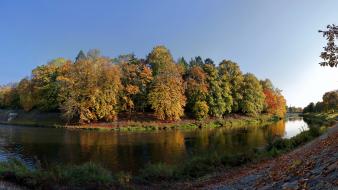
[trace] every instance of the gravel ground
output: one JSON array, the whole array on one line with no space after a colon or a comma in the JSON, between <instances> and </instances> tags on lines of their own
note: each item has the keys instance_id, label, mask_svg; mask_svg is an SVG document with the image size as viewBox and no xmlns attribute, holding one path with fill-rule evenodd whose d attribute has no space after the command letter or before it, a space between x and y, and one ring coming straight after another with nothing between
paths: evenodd
<instances>
[{"instance_id":1,"label":"gravel ground","mask_svg":"<svg viewBox=\"0 0 338 190\"><path fill-rule=\"evenodd\" d=\"M13 184L6 182L0 181L0 190L24 190L24 188L19 187Z\"/></svg>"},{"instance_id":2,"label":"gravel ground","mask_svg":"<svg viewBox=\"0 0 338 190\"><path fill-rule=\"evenodd\" d=\"M338 123L334 127L330 128L328 132L312 142L289 153L272 160L266 162L243 168L239 168L235 171L227 173L217 179L210 182L205 186L201 186L198 188L206 189L225 190L248 189L262 189L266 190L285 189L315 189L313 190L323 189L338 190Z\"/></svg>"}]
</instances>

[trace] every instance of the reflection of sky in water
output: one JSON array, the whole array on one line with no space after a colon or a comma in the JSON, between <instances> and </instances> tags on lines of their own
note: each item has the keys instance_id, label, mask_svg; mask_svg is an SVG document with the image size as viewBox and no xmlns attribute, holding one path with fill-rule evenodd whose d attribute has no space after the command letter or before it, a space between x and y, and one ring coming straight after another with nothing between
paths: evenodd
<instances>
[{"instance_id":1,"label":"reflection of sky in water","mask_svg":"<svg viewBox=\"0 0 338 190\"><path fill-rule=\"evenodd\" d=\"M10 158L15 158L24 161L28 165L34 167L35 163L40 163L48 166L54 164L79 164L90 161L98 163L114 171L136 171L140 168L149 163L156 163L161 162L171 164L178 163L192 155L211 151L212 152L227 153L229 155L248 151L258 147L263 147L267 144L271 137L278 137L289 138L308 128L306 123L300 118L291 118L286 121L282 120L276 123L266 126L249 126L241 128L210 128L190 130L176 130L144 132L121 132L74 130L10 126L6 126L0 125L0 161Z\"/></svg>"},{"instance_id":2,"label":"reflection of sky in water","mask_svg":"<svg viewBox=\"0 0 338 190\"><path fill-rule=\"evenodd\" d=\"M300 118L299 120L289 120L286 122L285 123L285 133L284 138L290 138L305 130L308 130L308 125L304 120Z\"/></svg>"}]
</instances>

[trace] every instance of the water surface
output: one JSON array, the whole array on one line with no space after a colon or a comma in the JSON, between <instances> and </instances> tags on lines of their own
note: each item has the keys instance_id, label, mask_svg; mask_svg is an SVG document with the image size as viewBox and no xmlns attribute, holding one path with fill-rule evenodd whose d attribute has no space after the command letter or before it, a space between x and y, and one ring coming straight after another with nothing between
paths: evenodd
<instances>
[{"instance_id":1,"label":"water surface","mask_svg":"<svg viewBox=\"0 0 338 190\"><path fill-rule=\"evenodd\" d=\"M31 166L33 166L38 163L44 166L48 166L56 164L81 164L89 161L96 162L114 171L129 171L134 172L148 163L165 162L163 163L174 164L188 158L193 155L207 151L226 152L230 154L247 151L256 148L264 147L271 139L278 137L289 138L308 128L307 123L301 118L294 118L284 121L280 121L274 124L266 126L250 126L234 129L223 128L209 129L179 130L140 132L126 132L75 130L56 128L40 128L20 126L12 126L0 125L0 160L5 160L14 157L22 160Z\"/></svg>"}]
</instances>

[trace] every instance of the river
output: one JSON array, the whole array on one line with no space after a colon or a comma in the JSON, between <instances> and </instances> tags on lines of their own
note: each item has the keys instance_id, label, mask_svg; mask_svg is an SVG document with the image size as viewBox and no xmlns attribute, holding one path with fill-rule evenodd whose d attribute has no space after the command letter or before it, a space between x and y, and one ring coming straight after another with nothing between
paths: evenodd
<instances>
[{"instance_id":1,"label":"river","mask_svg":"<svg viewBox=\"0 0 338 190\"><path fill-rule=\"evenodd\" d=\"M135 172L149 163L154 163L161 162L170 164L174 164L188 158L193 155L202 153L208 151L225 152L232 154L246 151L255 148L263 148L272 139L278 137L285 138L289 138L308 128L308 124L301 118L290 118L267 126L249 126L242 128L231 129L227 128L177 130L138 132L97 131L85 130L72 130L60 128L43 128L20 126L0 125L0 161L11 158L15 158L23 161L30 166L33 167L37 164L44 166L48 166L56 164L79 164L91 161L100 164L113 171L124 171Z\"/></svg>"}]
</instances>

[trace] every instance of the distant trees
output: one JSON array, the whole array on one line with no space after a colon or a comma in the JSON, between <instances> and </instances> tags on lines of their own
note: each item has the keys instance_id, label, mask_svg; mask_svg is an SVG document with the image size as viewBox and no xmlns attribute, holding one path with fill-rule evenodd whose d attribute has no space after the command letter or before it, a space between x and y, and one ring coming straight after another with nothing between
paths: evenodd
<instances>
[{"instance_id":1,"label":"distant trees","mask_svg":"<svg viewBox=\"0 0 338 190\"><path fill-rule=\"evenodd\" d=\"M323 96L323 101L318 102L315 104L312 102L307 105L303 110L304 113L315 112L328 112L330 113L338 111L338 90L334 91L326 92Z\"/></svg>"},{"instance_id":2,"label":"distant trees","mask_svg":"<svg viewBox=\"0 0 338 190\"><path fill-rule=\"evenodd\" d=\"M17 88L17 84L13 84L11 85L7 85L0 88L0 108L12 108L16 109L23 106L20 105L20 99L19 94Z\"/></svg>"},{"instance_id":3,"label":"distant trees","mask_svg":"<svg viewBox=\"0 0 338 190\"><path fill-rule=\"evenodd\" d=\"M299 107L292 106L288 107L287 108L287 112L290 113L302 113L303 112L303 108Z\"/></svg>"},{"instance_id":4,"label":"distant trees","mask_svg":"<svg viewBox=\"0 0 338 190\"><path fill-rule=\"evenodd\" d=\"M249 73L243 75L237 63L225 59L216 65L210 57L204 60L199 55L188 62L182 56L176 63L166 46L155 46L145 59L140 59L132 54L121 55L113 59L99 55L100 51L95 49L87 52L80 51L74 61L58 58L34 69L30 77L23 79L17 84L0 87L0 108L32 110L36 109L47 112L60 111L67 120L73 122L85 123L103 121L114 121L120 113L127 113L130 119L134 112L152 112L158 119L171 121L178 120L186 114L196 119L201 120L210 117L222 117L232 113L244 114L254 116L264 112L283 117L286 111L286 103L281 91L274 87L269 80L259 81L254 75ZM318 105L332 110L336 104L332 99L336 96L328 93L323 103Z\"/></svg>"},{"instance_id":5,"label":"distant trees","mask_svg":"<svg viewBox=\"0 0 338 190\"><path fill-rule=\"evenodd\" d=\"M323 107L325 111L330 112L338 111L338 90L336 91L326 92L323 96Z\"/></svg>"},{"instance_id":6,"label":"distant trees","mask_svg":"<svg viewBox=\"0 0 338 190\"><path fill-rule=\"evenodd\" d=\"M26 79L22 79L19 83L17 87L17 89L19 97L20 104L23 109L23 110L28 111L32 110L34 106L33 95L32 85L30 80Z\"/></svg>"},{"instance_id":7,"label":"distant trees","mask_svg":"<svg viewBox=\"0 0 338 190\"><path fill-rule=\"evenodd\" d=\"M304 107L303 111L304 113L313 112L315 111L315 104L313 102L309 103L306 107Z\"/></svg>"},{"instance_id":8,"label":"distant trees","mask_svg":"<svg viewBox=\"0 0 338 190\"><path fill-rule=\"evenodd\" d=\"M320 56L323 60L323 62L319 63L322 67L323 66L337 67L338 63L338 48L335 42L335 41L338 36L338 26L337 26L333 24L327 26L327 30L321 31L323 30L319 30L319 32L323 34L323 37L326 37L327 43L327 44L324 48L323 46L324 51L322 52Z\"/></svg>"}]
</instances>

